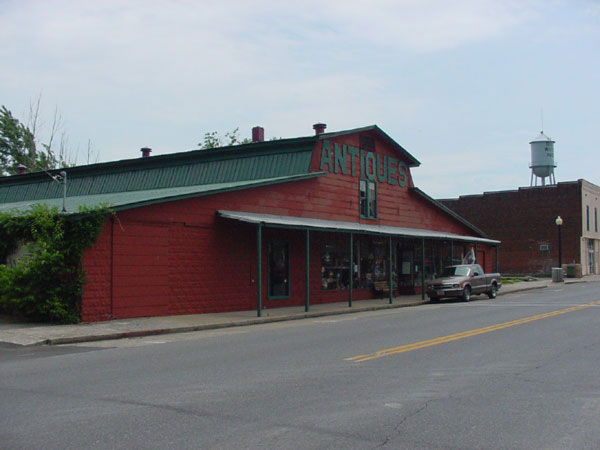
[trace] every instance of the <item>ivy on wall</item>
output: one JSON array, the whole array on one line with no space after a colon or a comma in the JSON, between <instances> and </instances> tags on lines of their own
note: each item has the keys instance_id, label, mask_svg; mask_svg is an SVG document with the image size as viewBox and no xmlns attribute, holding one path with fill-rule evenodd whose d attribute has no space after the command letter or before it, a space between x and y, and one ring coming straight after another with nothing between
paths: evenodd
<instances>
[{"instance_id":1,"label":"ivy on wall","mask_svg":"<svg viewBox=\"0 0 600 450\"><path fill-rule=\"evenodd\" d=\"M83 209L73 216L60 215L57 208L51 208L44 205L37 205L26 213L17 215L6 213L0 213L0 311L34 320L58 323L77 323L80 319L80 305L85 277L82 261L83 251L94 243L111 211L105 206ZM7 259L17 251L20 256L15 259L14 263L7 265Z\"/></svg>"}]
</instances>

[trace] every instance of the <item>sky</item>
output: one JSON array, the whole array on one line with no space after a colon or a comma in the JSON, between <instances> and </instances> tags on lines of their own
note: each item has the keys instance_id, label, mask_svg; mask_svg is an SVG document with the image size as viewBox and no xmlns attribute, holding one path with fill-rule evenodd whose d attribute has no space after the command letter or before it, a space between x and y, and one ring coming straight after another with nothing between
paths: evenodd
<instances>
[{"instance_id":1,"label":"sky","mask_svg":"<svg viewBox=\"0 0 600 450\"><path fill-rule=\"evenodd\" d=\"M82 164L140 157L140 147L151 147L156 155L196 149L206 133L216 131L223 135L239 127L239 137L250 137L252 126L264 126L266 138L312 136L314 123L324 122L331 132L376 124L422 163L411 171L415 185L436 199L529 186L531 173L529 143L542 131L555 142L556 181L571 181L583 178L600 186L597 131L600 123L600 0L455 0L305 0L301 1L235 0L101 0L0 0L0 102L25 124L29 122L31 105L41 104L37 132L41 142L49 136L55 110L61 118L61 131L72 162Z\"/></svg>"}]
</instances>

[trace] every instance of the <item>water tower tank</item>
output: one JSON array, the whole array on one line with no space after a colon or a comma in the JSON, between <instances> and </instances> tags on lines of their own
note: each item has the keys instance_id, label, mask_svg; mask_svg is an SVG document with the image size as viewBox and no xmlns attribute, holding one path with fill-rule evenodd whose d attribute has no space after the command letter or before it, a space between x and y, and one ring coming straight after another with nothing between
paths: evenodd
<instances>
[{"instance_id":1,"label":"water tower tank","mask_svg":"<svg viewBox=\"0 0 600 450\"><path fill-rule=\"evenodd\" d=\"M537 178L541 178L543 187L546 183L546 178L549 178L549 184L555 184L554 171L556 164L554 158L554 141L542 132L539 136L530 142L531 150L531 163L529 167L532 169L531 180L531 186L533 186L533 178L536 177L535 184L537 187Z\"/></svg>"}]
</instances>

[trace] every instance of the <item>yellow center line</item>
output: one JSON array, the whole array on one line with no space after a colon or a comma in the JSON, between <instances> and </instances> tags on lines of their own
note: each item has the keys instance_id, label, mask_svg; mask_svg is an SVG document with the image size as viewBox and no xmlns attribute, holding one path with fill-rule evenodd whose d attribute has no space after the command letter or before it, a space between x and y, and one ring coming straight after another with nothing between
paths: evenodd
<instances>
[{"instance_id":1,"label":"yellow center line","mask_svg":"<svg viewBox=\"0 0 600 450\"><path fill-rule=\"evenodd\" d=\"M348 361L357 362L362 362L383 357L437 345L462 339L526 323L575 311L591 307L591 306L600 305L600 301L593 302L547 313L528 317L472 330L458 333L405 345L382 350L369 354L359 355L345 359Z\"/></svg>"}]
</instances>

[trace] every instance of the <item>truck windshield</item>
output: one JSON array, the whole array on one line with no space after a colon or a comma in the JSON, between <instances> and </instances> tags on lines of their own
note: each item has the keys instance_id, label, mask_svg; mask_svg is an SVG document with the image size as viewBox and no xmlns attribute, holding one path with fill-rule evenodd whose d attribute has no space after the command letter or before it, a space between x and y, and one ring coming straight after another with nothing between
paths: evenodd
<instances>
[{"instance_id":1,"label":"truck windshield","mask_svg":"<svg viewBox=\"0 0 600 450\"><path fill-rule=\"evenodd\" d=\"M469 267L465 266L455 266L453 267L448 267L444 268L442 275L443 276L468 276L469 272Z\"/></svg>"}]
</instances>

